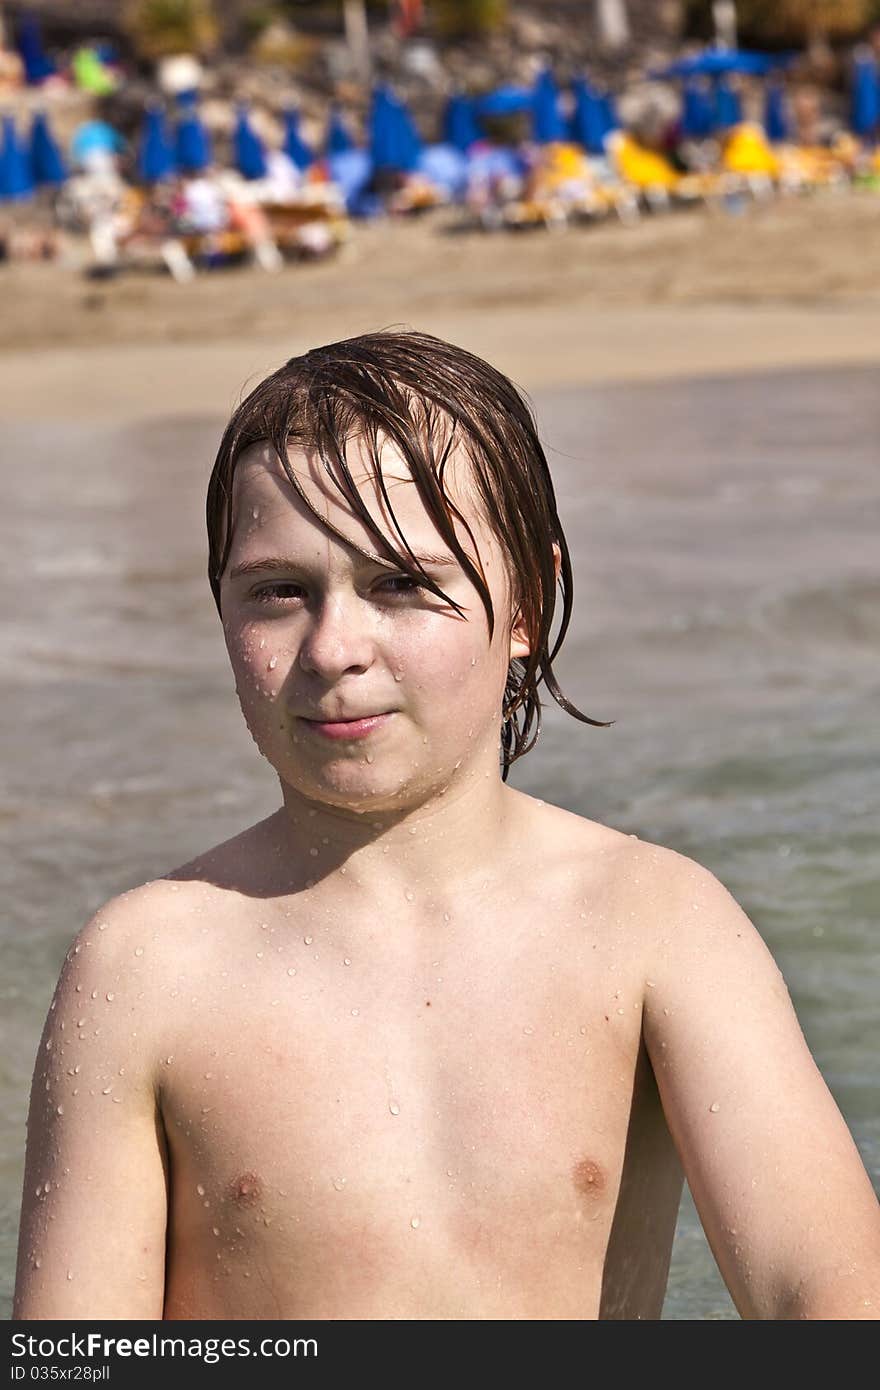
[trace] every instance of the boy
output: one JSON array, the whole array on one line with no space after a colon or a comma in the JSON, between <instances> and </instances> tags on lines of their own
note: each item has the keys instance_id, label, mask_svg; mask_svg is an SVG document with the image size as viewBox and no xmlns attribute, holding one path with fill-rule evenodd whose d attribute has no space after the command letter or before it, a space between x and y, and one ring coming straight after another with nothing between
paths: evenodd
<instances>
[{"instance_id":1,"label":"boy","mask_svg":"<svg viewBox=\"0 0 880 1390\"><path fill-rule=\"evenodd\" d=\"M571 608L571 568L546 463L528 407L509 381L476 357L423 334L387 331L331 345L291 361L248 395L226 428L208 491L210 577L243 712L256 743L279 776L283 806L270 818L185 866L106 905L71 946L47 1019L33 1085L16 1307L17 1318L568 1319L659 1318L684 1169L718 1264L744 1318L876 1318L880 1296L880 1225L875 1197L850 1135L805 1045L780 975L756 931L714 876L693 862L512 790L505 778L540 730L539 680L579 720L552 674ZM549 651L557 584L564 595L560 634Z\"/></svg>"}]
</instances>

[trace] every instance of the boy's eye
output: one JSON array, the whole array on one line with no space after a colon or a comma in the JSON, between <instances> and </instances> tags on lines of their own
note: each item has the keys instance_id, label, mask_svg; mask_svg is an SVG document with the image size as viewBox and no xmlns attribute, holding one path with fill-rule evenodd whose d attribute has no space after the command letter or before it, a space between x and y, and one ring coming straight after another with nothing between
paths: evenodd
<instances>
[{"instance_id":1,"label":"boy's eye","mask_svg":"<svg viewBox=\"0 0 880 1390\"><path fill-rule=\"evenodd\" d=\"M380 583L383 588L388 585L405 586L401 588L395 588L390 591L403 594L414 593L424 587L418 582L407 575L401 574L390 576Z\"/></svg>"},{"instance_id":2,"label":"boy's eye","mask_svg":"<svg viewBox=\"0 0 880 1390\"><path fill-rule=\"evenodd\" d=\"M291 581L282 581L263 585L253 591L252 597L259 602L271 603L297 596L292 591L301 590L301 586Z\"/></svg>"}]
</instances>

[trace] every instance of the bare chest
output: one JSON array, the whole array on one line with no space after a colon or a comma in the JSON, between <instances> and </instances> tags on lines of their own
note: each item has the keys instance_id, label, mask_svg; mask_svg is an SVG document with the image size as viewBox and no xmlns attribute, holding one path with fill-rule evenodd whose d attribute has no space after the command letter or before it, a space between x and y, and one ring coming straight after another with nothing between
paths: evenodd
<instances>
[{"instance_id":1,"label":"bare chest","mask_svg":"<svg viewBox=\"0 0 880 1390\"><path fill-rule=\"evenodd\" d=\"M517 1316L590 1316L615 1207L633 1104L642 1015L637 969L621 967L607 931L587 928L579 915L540 931L533 916L510 923L507 952L470 949L461 935L432 941L402 958L368 933L307 930L294 938L262 928L194 1004L165 1064L163 1106L171 1162L173 1247L183 1250L176 1283L181 1308L204 1309L204 1269L217 1298L234 1286L239 1304L258 1285L275 1310L254 1316L473 1316L506 1316L510 1287L531 1291ZM376 1312L376 1298L400 1300L400 1313Z\"/></svg>"}]
</instances>

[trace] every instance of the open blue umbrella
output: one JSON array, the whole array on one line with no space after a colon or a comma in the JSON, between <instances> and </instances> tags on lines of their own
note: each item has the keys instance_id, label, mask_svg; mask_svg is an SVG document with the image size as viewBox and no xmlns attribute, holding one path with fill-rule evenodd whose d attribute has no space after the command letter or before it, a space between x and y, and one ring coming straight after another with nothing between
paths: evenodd
<instances>
[{"instance_id":1,"label":"open blue umbrella","mask_svg":"<svg viewBox=\"0 0 880 1390\"><path fill-rule=\"evenodd\" d=\"M532 132L534 140L540 143L547 143L565 140L567 131L560 109L560 97L559 90L551 70L545 69L539 73L535 82L532 95Z\"/></svg>"},{"instance_id":2,"label":"open blue umbrella","mask_svg":"<svg viewBox=\"0 0 880 1390\"><path fill-rule=\"evenodd\" d=\"M21 19L17 40L18 49L24 65L26 82L30 85L37 85L55 72L55 68L44 51L41 30L37 19L34 15L28 14Z\"/></svg>"},{"instance_id":3,"label":"open blue umbrella","mask_svg":"<svg viewBox=\"0 0 880 1390\"><path fill-rule=\"evenodd\" d=\"M287 108L284 113L284 126L285 130L284 145L284 151L292 161L299 169L304 170L314 163L316 156L310 148L302 139L299 132L299 114L294 108Z\"/></svg>"},{"instance_id":4,"label":"open blue umbrella","mask_svg":"<svg viewBox=\"0 0 880 1390\"><path fill-rule=\"evenodd\" d=\"M504 86L477 98L474 105L477 118L509 115L530 109L533 101L533 94L527 89L510 86Z\"/></svg>"},{"instance_id":5,"label":"open blue umbrella","mask_svg":"<svg viewBox=\"0 0 880 1390\"><path fill-rule=\"evenodd\" d=\"M325 140L325 149L328 156L343 153L356 147L355 142L338 109L333 107L330 113Z\"/></svg>"},{"instance_id":6,"label":"open blue umbrella","mask_svg":"<svg viewBox=\"0 0 880 1390\"><path fill-rule=\"evenodd\" d=\"M197 97L195 92L185 92L178 95L178 102L182 112L176 125L175 138L175 158L177 166L182 170L188 172L198 172L206 168L212 161L212 149L210 136L200 117L196 104Z\"/></svg>"},{"instance_id":7,"label":"open blue umbrella","mask_svg":"<svg viewBox=\"0 0 880 1390\"><path fill-rule=\"evenodd\" d=\"M449 98L443 115L443 138L446 144L451 145L461 151L466 151L469 146L481 139L481 134L475 113L473 100L465 95L458 92Z\"/></svg>"},{"instance_id":8,"label":"open blue umbrella","mask_svg":"<svg viewBox=\"0 0 880 1390\"><path fill-rule=\"evenodd\" d=\"M715 114L712 101L705 85L694 79L690 79L684 85L682 97L681 133L685 138L699 140L707 137L711 134L715 124Z\"/></svg>"},{"instance_id":9,"label":"open blue umbrella","mask_svg":"<svg viewBox=\"0 0 880 1390\"><path fill-rule=\"evenodd\" d=\"M34 182L27 149L18 136L14 119L11 115L5 115L2 119L2 133L0 133L0 200L15 200L30 197L34 191Z\"/></svg>"},{"instance_id":10,"label":"open blue umbrella","mask_svg":"<svg viewBox=\"0 0 880 1390\"><path fill-rule=\"evenodd\" d=\"M876 60L866 54L857 56L854 66L851 99L851 121L854 132L863 137L870 137L874 135L880 122L880 82Z\"/></svg>"},{"instance_id":11,"label":"open blue umbrella","mask_svg":"<svg viewBox=\"0 0 880 1390\"><path fill-rule=\"evenodd\" d=\"M137 158L137 168L139 176L144 183L156 183L175 172L174 152L167 128L164 111L158 106L150 106L145 111L142 126Z\"/></svg>"},{"instance_id":12,"label":"open blue umbrella","mask_svg":"<svg viewBox=\"0 0 880 1390\"><path fill-rule=\"evenodd\" d=\"M573 79L572 88L574 99L574 106L570 124L570 134L572 139L583 146L591 154L600 155L604 154L604 137L606 133L606 124L600 96L583 77Z\"/></svg>"},{"instance_id":13,"label":"open blue umbrella","mask_svg":"<svg viewBox=\"0 0 880 1390\"><path fill-rule=\"evenodd\" d=\"M782 85L776 81L768 84L765 94L764 115L764 126L768 139L772 142L782 142L789 138L789 124L785 107L785 94Z\"/></svg>"},{"instance_id":14,"label":"open blue umbrella","mask_svg":"<svg viewBox=\"0 0 880 1390\"><path fill-rule=\"evenodd\" d=\"M68 174L59 148L49 127L47 116L44 112L36 112L33 118L30 141L30 160L35 182L39 185L59 185L65 182Z\"/></svg>"},{"instance_id":15,"label":"open blue umbrella","mask_svg":"<svg viewBox=\"0 0 880 1390\"><path fill-rule=\"evenodd\" d=\"M264 178L267 172L267 166L264 148L261 139L253 129L248 118L247 109L243 106L238 106L237 113L234 140L235 163L238 170L244 177L251 180Z\"/></svg>"},{"instance_id":16,"label":"open blue umbrella","mask_svg":"<svg viewBox=\"0 0 880 1390\"><path fill-rule=\"evenodd\" d=\"M742 119L742 110L739 96L722 77L716 81L714 94L715 118L715 124L718 129L726 129L740 123Z\"/></svg>"},{"instance_id":17,"label":"open blue umbrella","mask_svg":"<svg viewBox=\"0 0 880 1390\"><path fill-rule=\"evenodd\" d=\"M793 55L770 55L738 49L708 49L699 54L681 59L661 69L653 69L649 74L652 78L663 79L697 76L719 76L731 73L741 73L761 76L772 68L787 65Z\"/></svg>"}]
</instances>

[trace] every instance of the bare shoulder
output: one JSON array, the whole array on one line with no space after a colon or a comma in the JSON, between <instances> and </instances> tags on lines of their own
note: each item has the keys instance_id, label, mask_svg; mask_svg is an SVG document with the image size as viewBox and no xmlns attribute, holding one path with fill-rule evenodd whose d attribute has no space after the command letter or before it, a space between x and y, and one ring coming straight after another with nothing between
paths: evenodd
<instances>
[{"instance_id":1,"label":"bare shoulder","mask_svg":"<svg viewBox=\"0 0 880 1390\"><path fill-rule=\"evenodd\" d=\"M586 892L603 899L652 956L696 960L733 951L738 957L752 953L768 965L768 953L759 932L727 887L708 867L678 851L536 800L532 814L548 863L551 847L565 870L577 875Z\"/></svg>"}]
</instances>

